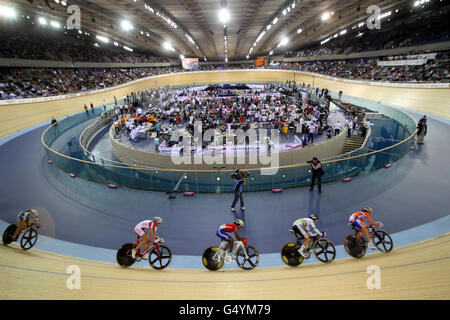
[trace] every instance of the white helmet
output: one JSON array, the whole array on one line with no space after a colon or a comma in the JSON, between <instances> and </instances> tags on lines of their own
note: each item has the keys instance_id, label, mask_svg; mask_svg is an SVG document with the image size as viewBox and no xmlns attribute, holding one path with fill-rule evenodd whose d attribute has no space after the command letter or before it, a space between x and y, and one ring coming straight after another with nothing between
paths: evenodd
<instances>
[{"instance_id":1,"label":"white helmet","mask_svg":"<svg viewBox=\"0 0 450 320\"><path fill-rule=\"evenodd\" d=\"M243 227L244 226L244 222L240 219L237 219L233 222L238 226Z\"/></svg>"},{"instance_id":2,"label":"white helmet","mask_svg":"<svg viewBox=\"0 0 450 320\"><path fill-rule=\"evenodd\" d=\"M162 224L163 221L161 217L154 217L153 221L159 224Z\"/></svg>"},{"instance_id":3,"label":"white helmet","mask_svg":"<svg viewBox=\"0 0 450 320\"><path fill-rule=\"evenodd\" d=\"M37 218L38 214L38 212L34 209L30 209L29 212L29 216L32 218Z\"/></svg>"}]
</instances>

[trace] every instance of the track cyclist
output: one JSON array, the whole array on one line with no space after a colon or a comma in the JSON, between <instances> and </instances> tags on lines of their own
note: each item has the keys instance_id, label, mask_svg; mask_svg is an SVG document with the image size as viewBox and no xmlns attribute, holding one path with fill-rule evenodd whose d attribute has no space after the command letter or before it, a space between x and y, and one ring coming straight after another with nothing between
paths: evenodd
<instances>
[{"instance_id":1,"label":"track cyclist","mask_svg":"<svg viewBox=\"0 0 450 320\"><path fill-rule=\"evenodd\" d=\"M308 218L300 218L294 221L292 229L295 233L300 234L305 238L299 251L299 252L303 257L307 258L307 254L303 251L308 247L311 237L318 235L321 237L325 236L325 233L321 233L316 226L318 222L318 218L315 214L311 214ZM311 234L311 228L315 233L316 234Z\"/></svg>"},{"instance_id":2,"label":"track cyclist","mask_svg":"<svg viewBox=\"0 0 450 320\"><path fill-rule=\"evenodd\" d=\"M348 224L349 224L355 227L359 230L358 235L360 238L363 232L369 248L375 251L376 247L371 243L370 235L367 229L368 227L364 220L368 220L370 224L382 228L383 224L380 222L375 222L370 218L373 212L372 208L368 207L362 209L359 211L352 214L349 219Z\"/></svg>"},{"instance_id":3,"label":"track cyclist","mask_svg":"<svg viewBox=\"0 0 450 320\"><path fill-rule=\"evenodd\" d=\"M157 228L161 225L163 221L161 217L154 217L153 220L146 220L142 221L136 225L134 230L137 235L142 239L136 247L132 249L132 258L135 259L137 253L141 254L139 248L144 244L144 248L143 253L147 250L151 241L156 241L159 239L156 232ZM146 231L145 231L147 228L150 232L151 239Z\"/></svg>"},{"instance_id":4,"label":"track cyclist","mask_svg":"<svg viewBox=\"0 0 450 320\"><path fill-rule=\"evenodd\" d=\"M20 212L17 216L18 227L17 228L13 235L13 241L16 241L18 236L23 229L30 225L31 225L31 219L34 219L35 224L38 229L40 228L40 227L37 210L33 209L27 209L29 210L24 210Z\"/></svg>"},{"instance_id":5,"label":"track cyclist","mask_svg":"<svg viewBox=\"0 0 450 320\"><path fill-rule=\"evenodd\" d=\"M231 256L231 253L234 241L232 237L228 233L234 232L235 237L240 241L244 241L243 240L239 235L237 231L237 230L241 229L244 225L244 222L240 219L236 219L233 223L221 225L215 234L222 240L220 241L224 241L228 242L223 250L226 254L226 251L228 248Z\"/></svg>"}]
</instances>

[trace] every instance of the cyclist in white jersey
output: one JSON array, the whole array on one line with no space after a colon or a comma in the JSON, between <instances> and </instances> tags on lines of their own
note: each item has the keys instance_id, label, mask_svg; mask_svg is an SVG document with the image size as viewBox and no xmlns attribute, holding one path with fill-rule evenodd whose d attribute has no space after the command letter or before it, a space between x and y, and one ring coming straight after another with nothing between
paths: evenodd
<instances>
[{"instance_id":1,"label":"cyclist in white jersey","mask_svg":"<svg viewBox=\"0 0 450 320\"><path fill-rule=\"evenodd\" d=\"M20 212L17 216L17 224L18 226L16 230L13 235L13 240L16 241L17 237L24 228L31 224L31 219L34 219L36 227L40 228L38 216L38 212L34 209L27 209L29 210L24 210Z\"/></svg>"},{"instance_id":2,"label":"cyclist in white jersey","mask_svg":"<svg viewBox=\"0 0 450 320\"><path fill-rule=\"evenodd\" d=\"M156 233L157 228L162 222L162 218L155 216L153 220L146 220L142 221L136 225L134 231L139 237L143 239L136 247L132 249L132 257L134 260L138 251L140 254L139 248L144 245L143 253L148 249L150 241L156 241L159 239ZM151 240L149 234L145 231L147 228L150 232Z\"/></svg>"},{"instance_id":3,"label":"cyclist in white jersey","mask_svg":"<svg viewBox=\"0 0 450 320\"><path fill-rule=\"evenodd\" d=\"M293 229L295 233L302 235L305 239L299 251L299 252L304 258L308 256L303 252L309 245L310 238L318 235L322 238L325 234L324 232L323 234L317 229L316 225L318 221L318 217L314 214L310 214L309 218L301 218L294 221L292 229ZM310 233L312 229L316 233L314 234Z\"/></svg>"}]
</instances>

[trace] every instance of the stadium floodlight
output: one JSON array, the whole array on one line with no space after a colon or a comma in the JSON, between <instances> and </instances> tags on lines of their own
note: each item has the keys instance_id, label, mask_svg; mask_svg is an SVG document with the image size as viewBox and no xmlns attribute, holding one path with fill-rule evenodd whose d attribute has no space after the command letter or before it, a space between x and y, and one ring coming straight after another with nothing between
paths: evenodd
<instances>
[{"instance_id":1,"label":"stadium floodlight","mask_svg":"<svg viewBox=\"0 0 450 320\"><path fill-rule=\"evenodd\" d=\"M246 59L249 59L249 55L248 56L247 54Z\"/></svg>"},{"instance_id":2,"label":"stadium floodlight","mask_svg":"<svg viewBox=\"0 0 450 320\"><path fill-rule=\"evenodd\" d=\"M297 31L297 34L301 33L303 31L300 27Z\"/></svg>"},{"instance_id":3,"label":"stadium floodlight","mask_svg":"<svg viewBox=\"0 0 450 320\"><path fill-rule=\"evenodd\" d=\"M272 29L271 28L271 24L270 24L265 28L268 30Z\"/></svg>"},{"instance_id":4,"label":"stadium floodlight","mask_svg":"<svg viewBox=\"0 0 450 320\"><path fill-rule=\"evenodd\" d=\"M338 34L343 35L348 31L345 29L343 30Z\"/></svg>"},{"instance_id":5,"label":"stadium floodlight","mask_svg":"<svg viewBox=\"0 0 450 320\"><path fill-rule=\"evenodd\" d=\"M323 21L325 21L329 19L330 17L330 13L326 12L322 14L321 19Z\"/></svg>"},{"instance_id":6,"label":"stadium floodlight","mask_svg":"<svg viewBox=\"0 0 450 320\"><path fill-rule=\"evenodd\" d=\"M181 54L180 57L180 59L184 59L185 58L184 55Z\"/></svg>"},{"instance_id":7,"label":"stadium floodlight","mask_svg":"<svg viewBox=\"0 0 450 320\"><path fill-rule=\"evenodd\" d=\"M269 55L272 55L273 54L273 50L272 49L269 53Z\"/></svg>"},{"instance_id":8,"label":"stadium floodlight","mask_svg":"<svg viewBox=\"0 0 450 320\"><path fill-rule=\"evenodd\" d=\"M45 18L41 17L38 19L39 24L43 25L47 25L47 22Z\"/></svg>"},{"instance_id":9,"label":"stadium floodlight","mask_svg":"<svg viewBox=\"0 0 450 320\"><path fill-rule=\"evenodd\" d=\"M293 1L292 5L292 9L296 8L295 7L295 1Z\"/></svg>"},{"instance_id":10,"label":"stadium floodlight","mask_svg":"<svg viewBox=\"0 0 450 320\"><path fill-rule=\"evenodd\" d=\"M133 52L133 49L130 48L126 46L123 46L124 49L128 51Z\"/></svg>"},{"instance_id":11,"label":"stadium floodlight","mask_svg":"<svg viewBox=\"0 0 450 320\"><path fill-rule=\"evenodd\" d=\"M5 17L8 18L15 18L17 14L15 10L13 8L7 7L0 7L0 15Z\"/></svg>"},{"instance_id":12,"label":"stadium floodlight","mask_svg":"<svg viewBox=\"0 0 450 320\"><path fill-rule=\"evenodd\" d=\"M52 27L56 28L60 28L61 26L59 22L55 21L51 21L50 24Z\"/></svg>"},{"instance_id":13,"label":"stadium floodlight","mask_svg":"<svg viewBox=\"0 0 450 320\"><path fill-rule=\"evenodd\" d=\"M226 57L225 60L225 62L228 62L228 57Z\"/></svg>"},{"instance_id":14,"label":"stadium floodlight","mask_svg":"<svg viewBox=\"0 0 450 320\"><path fill-rule=\"evenodd\" d=\"M126 20L123 20L121 23L121 27L126 31L133 30L134 28L130 22Z\"/></svg>"},{"instance_id":15,"label":"stadium floodlight","mask_svg":"<svg viewBox=\"0 0 450 320\"><path fill-rule=\"evenodd\" d=\"M60 1L58 0L54 0L56 4L57 2L59 5Z\"/></svg>"},{"instance_id":16,"label":"stadium floodlight","mask_svg":"<svg viewBox=\"0 0 450 320\"><path fill-rule=\"evenodd\" d=\"M283 37L281 41L280 40L280 45L283 46L285 46L289 41L290 40L286 37Z\"/></svg>"},{"instance_id":17,"label":"stadium floodlight","mask_svg":"<svg viewBox=\"0 0 450 320\"><path fill-rule=\"evenodd\" d=\"M286 15L287 12L285 8L282 12L283 15Z\"/></svg>"},{"instance_id":18,"label":"stadium floodlight","mask_svg":"<svg viewBox=\"0 0 450 320\"><path fill-rule=\"evenodd\" d=\"M106 37L99 35L97 35L96 38L100 41L105 43L109 43L109 39Z\"/></svg>"},{"instance_id":19,"label":"stadium floodlight","mask_svg":"<svg viewBox=\"0 0 450 320\"><path fill-rule=\"evenodd\" d=\"M117 46L119 46L119 43L115 41L114 40L114 45Z\"/></svg>"},{"instance_id":20,"label":"stadium floodlight","mask_svg":"<svg viewBox=\"0 0 450 320\"><path fill-rule=\"evenodd\" d=\"M278 22L278 18L276 17L275 17L272 23L274 25Z\"/></svg>"},{"instance_id":21,"label":"stadium floodlight","mask_svg":"<svg viewBox=\"0 0 450 320\"><path fill-rule=\"evenodd\" d=\"M61 4L64 6L68 5L67 4L67 2L63 0L62 2L61 0Z\"/></svg>"},{"instance_id":22,"label":"stadium floodlight","mask_svg":"<svg viewBox=\"0 0 450 320\"><path fill-rule=\"evenodd\" d=\"M230 14L227 8L221 8L219 12L219 19L222 23L226 24L229 20L230 18Z\"/></svg>"}]
</instances>

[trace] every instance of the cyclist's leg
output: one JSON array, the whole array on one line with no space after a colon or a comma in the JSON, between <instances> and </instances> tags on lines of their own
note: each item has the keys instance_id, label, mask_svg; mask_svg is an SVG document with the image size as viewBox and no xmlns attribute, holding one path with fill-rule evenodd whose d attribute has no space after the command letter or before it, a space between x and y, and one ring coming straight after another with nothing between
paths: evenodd
<instances>
[{"instance_id":1,"label":"cyclist's leg","mask_svg":"<svg viewBox=\"0 0 450 320\"><path fill-rule=\"evenodd\" d=\"M136 247L132 249L132 255L133 259L135 258L136 254L141 246L145 243L146 239L144 238L147 237L148 239L148 234L147 236L146 232L139 228L135 228L135 233L143 240L140 240Z\"/></svg>"},{"instance_id":2,"label":"cyclist's leg","mask_svg":"<svg viewBox=\"0 0 450 320\"><path fill-rule=\"evenodd\" d=\"M294 228L293 226L294 231L298 231L304 238L305 239L302 244L301 249L300 247L299 253L303 255L304 257L304 251L308 246L310 239L309 234L301 227L299 222L295 222L297 223L294 223Z\"/></svg>"},{"instance_id":3,"label":"cyclist's leg","mask_svg":"<svg viewBox=\"0 0 450 320\"><path fill-rule=\"evenodd\" d=\"M15 231L13 235L13 239L16 239L21 231L22 230L27 226L27 222L26 220L22 220L18 222L18 226Z\"/></svg>"}]
</instances>

